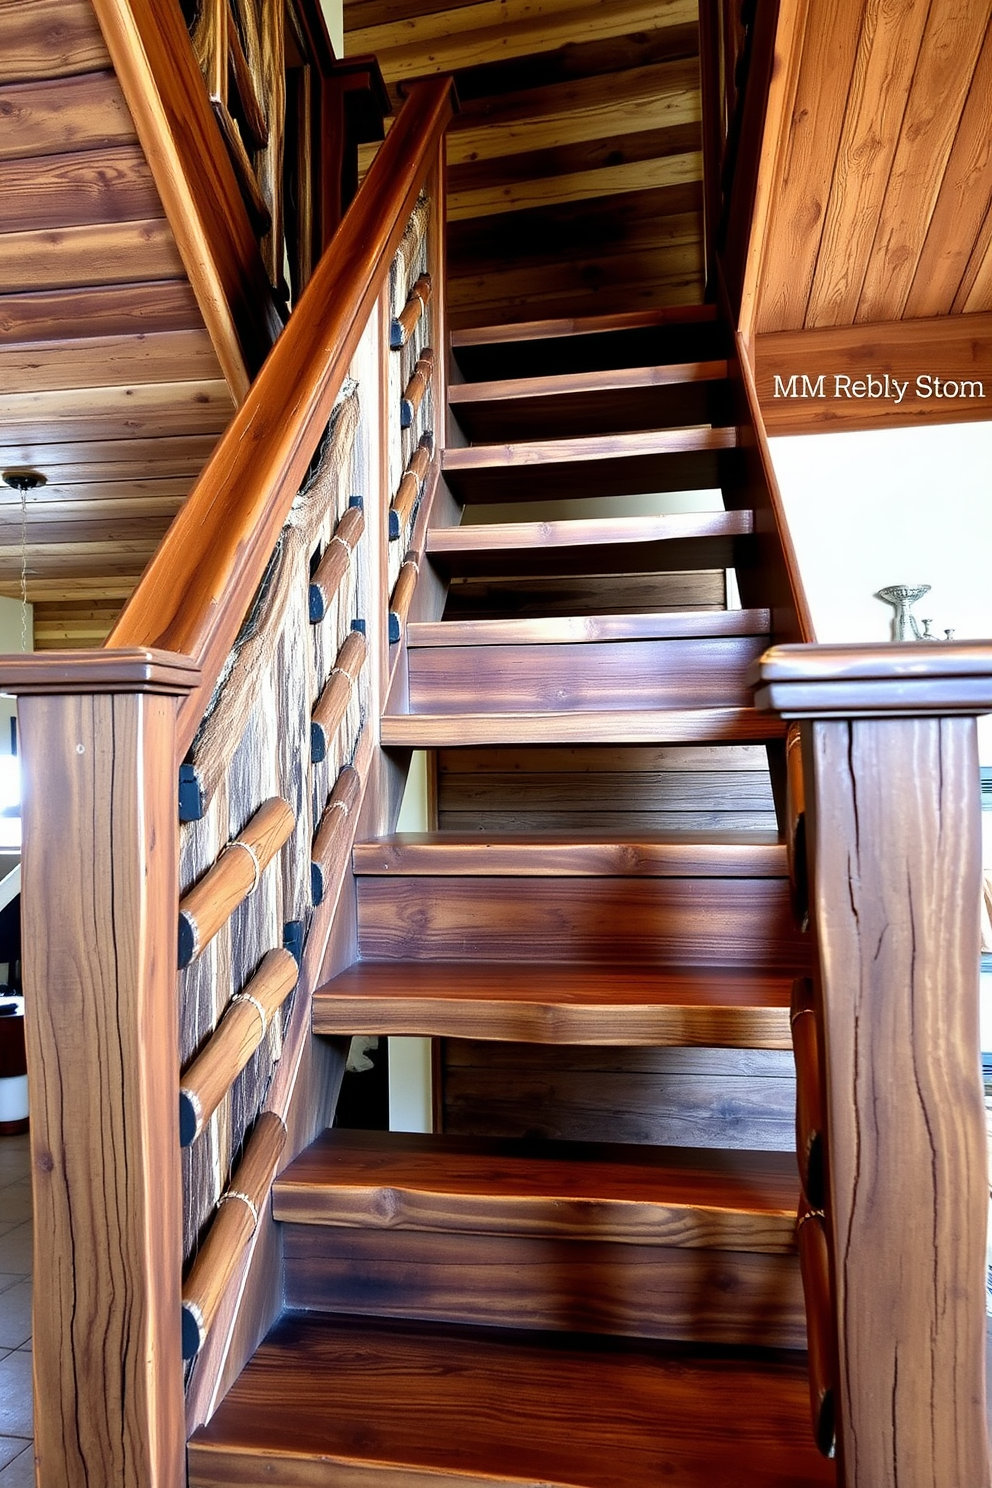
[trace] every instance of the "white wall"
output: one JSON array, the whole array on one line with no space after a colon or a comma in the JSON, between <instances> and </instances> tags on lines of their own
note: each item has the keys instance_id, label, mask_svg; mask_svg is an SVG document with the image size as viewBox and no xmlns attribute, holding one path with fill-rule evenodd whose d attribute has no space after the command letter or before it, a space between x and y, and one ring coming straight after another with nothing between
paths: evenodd
<instances>
[{"instance_id":1,"label":"white wall","mask_svg":"<svg viewBox=\"0 0 992 1488\"><path fill-rule=\"evenodd\" d=\"M343 0L320 0L321 5L336 57L340 59L344 57L343 25Z\"/></svg>"},{"instance_id":2,"label":"white wall","mask_svg":"<svg viewBox=\"0 0 992 1488\"><path fill-rule=\"evenodd\" d=\"M0 595L0 655L33 650L33 605L22 606L21 601ZM9 754L11 750L11 736L10 721L16 714L16 702L12 697L0 695L0 754Z\"/></svg>"},{"instance_id":3,"label":"white wall","mask_svg":"<svg viewBox=\"0 0 992 1488\"><path fill-rule=\"evenodd\" d=\"M931 617L938 637L949 626L957 639L992 638L992 422L771 438L770 449L819 642L890 640L893 607L873 597L882 586L930 583L932 591L913 606L917 618ZM984 763L992 763L992 719L980 722L980 752Z\"/></svg>"},{"instance_id":4,"label":"white wall","mask_svg":"<svg viewBox=\"0 0 992 1488\"><path fill-rule=\"evenodd\" d=\"M932 591L913 607L918 618L932 616L936 634L951 626L957 638L992 638L992 422L901 429L772 438L770 446L819 642L889 640L893 609L872 596L884 585L930 583Z\"/></svg>"}]
</instances>

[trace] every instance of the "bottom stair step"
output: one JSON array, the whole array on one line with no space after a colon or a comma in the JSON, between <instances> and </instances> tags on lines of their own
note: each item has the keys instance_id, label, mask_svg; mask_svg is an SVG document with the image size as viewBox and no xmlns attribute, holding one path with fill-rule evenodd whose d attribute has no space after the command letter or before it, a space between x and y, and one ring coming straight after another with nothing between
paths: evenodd
<instances>
[{"instance_id":1,"label":"bottom stair step","mask_svg":"<svg viewBox=\"0 0 992 1488\"><path fill-rule=\"evenodd\" d=\"M819 1457L810 1440L808 1389L803 1355L773 1354L749 1358L739 1351L705 1350L566 1334L553 1337L502 1330L288 1314L268 1336L211 1421L189 1441L189 1488L478 1488L491 1484L529 1488L814 1488L835 1483L835 1466Z\"/></svg>"},{"instance_id":2,"label":"bottom stair step","mask_svg":"<svg viewBox=\"0 0 992 1488\"><path fill-rule=\"evenodd\" d=\"M795 1239L798 1184L791 1154L699 1151L591 1143L547 1142L332 1130L326 1132L279 1178L274 1197L274 1216L284 1221L285 1302L290 1307L324 1312L517 1328L596 1333L753 1347L805 1348L806 1330Z\"/></svg>"}]
</instances>

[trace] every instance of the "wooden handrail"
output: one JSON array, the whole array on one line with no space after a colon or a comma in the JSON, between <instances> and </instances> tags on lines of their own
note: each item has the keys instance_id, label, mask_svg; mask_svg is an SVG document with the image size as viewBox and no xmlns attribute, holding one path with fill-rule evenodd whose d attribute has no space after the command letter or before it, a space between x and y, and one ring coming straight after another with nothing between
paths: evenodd
<instances>
[{"instance_id":1,"label":"wooden handrail","mask_svg":"<svg viewBox=\"0 0 992 1488\"><path fill-rule=\"evenodd\" d=\"M188 655L202 669L202 685L181 705L178 725L180 754L187 749L259 583L354 353L452 111L450 78L434 78L411 87L409 96L327 253L323 257L294 314L109 637L107 647L155 646Z\"/></svg>"},{"instance_id":2,"label":"wooden handrail","mask_svg":"<svg viewBox=\"0 0 992 1488\"><path fill-rule=\"evenodd\" d=\"M976 910L981 884L980 792L976 716L992 711L992 643L912 643L877 645L781 646L768 651L758 666L756 704L801 721L811 934L816 948L815 1022L823 1037L809 1063L822 1063L823 1219L806 1218L800 1236L810 1321L814 1422L821 1445L829 1444L831 1378L836 1377L837 1448L847 1488L894 1488L907 1482L943 1488L991 1483L985 1405L985 1264L988 1201L985 1117L979 1057L979 924ZM834 1377L830 1357L835 1338L839 1362Z\"/></svg>"}]
</instances>

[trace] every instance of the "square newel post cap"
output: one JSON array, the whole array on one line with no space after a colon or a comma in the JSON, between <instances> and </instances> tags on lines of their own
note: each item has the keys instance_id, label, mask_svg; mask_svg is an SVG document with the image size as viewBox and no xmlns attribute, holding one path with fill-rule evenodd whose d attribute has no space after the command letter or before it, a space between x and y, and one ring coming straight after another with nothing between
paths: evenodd
<instances>
[{"instance_id":1,"label":"square newel post cap","mask_svg":"<svg viewBox=\"0 0 992 1488\"><path fill-rule=\"evenodd\" d=\"M131 647L125 648L79 649L0 655L0 692L21 696L45 694L56 695L142 693L185 697L199 685L201 668L188 656L159 649Z\"/></svg>"},{"instance_id":2,"label":"square newel post cap","mask_svg":"<svg viewBox=\"0 0 992 1488\"><path fill-rule=\"evenodd\" d=\"M992 641L912 642L877 644L791 644L771 648L756 662L749 679L755 686L755 706L787 719L976 716L992 712Z\"/></svg>"}]
</instances>

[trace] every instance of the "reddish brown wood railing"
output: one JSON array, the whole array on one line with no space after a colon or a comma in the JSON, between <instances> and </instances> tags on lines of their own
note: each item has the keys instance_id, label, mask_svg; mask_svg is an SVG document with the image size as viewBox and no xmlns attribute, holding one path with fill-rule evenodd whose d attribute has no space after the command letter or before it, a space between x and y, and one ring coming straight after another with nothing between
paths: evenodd
<instances>
[{"instance_id":1,"label":"reddish brown wood railing","mask_svg":"<svg viewBox=\"0 0 992 1488\"><path fill-rule=\"evenodd\" d=\"M375 451L402 413L388 389L411 374L389 362L390 270L415 210L432 218L417 241L436 284L442 284L443 135L451 110L448 79L415 86L331 249L103 651L2 659L0 685L20 695L25 781L22 891L24 932L33 949L25 961L36 1219L34 1365L38 1388L35 1423L39 1488L181 1488L186 1430L206 1417L279 1308L277 1249L266 1200L273 1172L326 1120L342 1061L310 1044L308 996L325 966L349 845L372 769L377 718L397 655L388 638L389 475L387 459ZM319 893L311 893L311 840L304 843L307 902L313 910L280 1054L238 1173L231 1177L184 1297L193 1347L201 1346L184 1404L180 1333L182 1203L176 977L179 907L177 774L200 722L218 682L279 541L288 542L284 523L308 472L347 376L355 379L367 410L358 426L369 457L361 538L347 556L362 564L362 632L348 628L354 609L339 610L323 646L318 687L350 645L368 655L359 675L368 718L350 722L347 766L308 765L302 796L346 821L344 833L318 835ZM248 831L226 865L238 882L210 889L208 910L257 887L277 869ZM201 1108L216 1101L221 1064L234 1074L245 1056L246 1031L236 1028L219 1041L207 1071L189 1064ZM441 454L437 442L408 542L417 552ZM430 333L442 345L443 298L433 295ZM288 977L259 1002L263 1014L277 1009ZM298 605L307 624L310 571L305 561ZM321 518L333 543L334 513Z\"/></svg>"},{"instance_id":2,"label":"reddish brown wood railing","mask_svg":"<svg viewBox=\"0 0 992 1488\"><path fill-rule=\"evenodd\" d=\"M822 1163L800 1165L807 1194L800 1235L810 1327L814 1427L824 1448L834 1432L844 1488L988 1488L990 1477L985 1398L985 1263L988 1165L979 1048L980 785L975 716L992 710L992 645L974 644L778 647L762 658L757 703L801 724L810 929L815 941L816 983L795 1001L795 1015L812 1024L797 1043L807 1067L801 1124L808 1155L818 1123L823 1125Z\"/></svg>"},{"instance_id":3,"label":"reddish brown wood railing","mask_svg":"<svg viewBox=\"0 0 992 1488\"><path fill-rule=\"evenodd\" d=\"M109 647L152 646L192 657L201 670L201 684L180 709L179 732L182 753L188 746L262 574L381 289L383 279L451 115L450 86L444 78L419 85L411 94L335 239L333 253L324 256L293 317L203 475L169 531L108 640Z\"/></svg>"}]
</instances>

